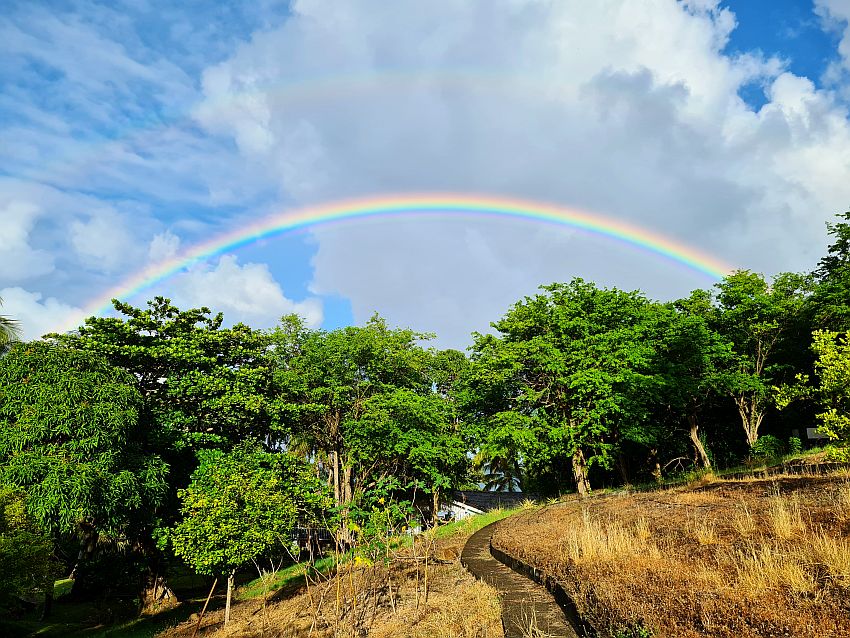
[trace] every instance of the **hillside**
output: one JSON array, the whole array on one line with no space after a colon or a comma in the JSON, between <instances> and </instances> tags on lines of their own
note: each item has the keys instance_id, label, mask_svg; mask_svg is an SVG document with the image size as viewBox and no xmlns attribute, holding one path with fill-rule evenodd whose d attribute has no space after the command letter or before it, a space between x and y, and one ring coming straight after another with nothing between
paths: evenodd
<instances>
[{"instance_id":1,"label":"hillside","mask_svg":"<svg viewBox=\"0 0 850 638\"><path fill-rule=\"evenodd\" d=\"M847 476L779 477L773 479L711 482L695 489L679 488L658 492L609 494L524 512L500 524L493 537L493 546L556 577L578 608L581 615L604 635L634 637L661 636L688 638L844 637L850 634L850 617L847 606L850 583L850 483Z\"/></svg>"}]
</instances>

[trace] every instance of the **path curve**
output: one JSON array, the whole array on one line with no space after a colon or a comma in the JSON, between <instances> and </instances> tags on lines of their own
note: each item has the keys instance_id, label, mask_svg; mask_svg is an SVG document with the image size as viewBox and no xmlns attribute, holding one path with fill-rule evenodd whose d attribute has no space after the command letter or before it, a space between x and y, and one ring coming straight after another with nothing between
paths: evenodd
<instances>
[{"instance_id":1,"label":"path curve","mask_svg":"<svg viewBox=\"0 0 850 638\"><path fill-rule=\"evenodd\" d=\"M553 638L578 638L579 636L568 622L565 615L555 599L545 588L513 570L491 555L491 539L498 521L483 528L471 536L462 550L461 561L465 568L478 578L499 591L502 601L502 622L506 638L522 638L529 635L540 635ZM529 628L532 622L542 634L530 634Z\"/></svg>"}]
</instances>

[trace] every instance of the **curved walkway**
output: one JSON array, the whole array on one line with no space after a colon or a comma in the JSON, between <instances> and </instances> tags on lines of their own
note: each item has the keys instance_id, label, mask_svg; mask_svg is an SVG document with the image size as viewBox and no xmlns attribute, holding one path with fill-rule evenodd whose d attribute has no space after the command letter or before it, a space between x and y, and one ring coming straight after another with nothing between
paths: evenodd
<instances>
[{"instance_id":1,"label":"curved walkway","mask_svg":"<svg viewBox=\"0 0 850 638\"><path fill-rule=\"evenodd\" d=\"M562 610L553 597L546 589L514 571L493 557L490 550L491 538L497 522L483 528L471 536L462 550L461 563L474 575L499 591L502 599L502 621L506 638L524 638L528 636L539 636L549 638L578 638L578 634L568 623Z\"/></svg>"}]
</instances>

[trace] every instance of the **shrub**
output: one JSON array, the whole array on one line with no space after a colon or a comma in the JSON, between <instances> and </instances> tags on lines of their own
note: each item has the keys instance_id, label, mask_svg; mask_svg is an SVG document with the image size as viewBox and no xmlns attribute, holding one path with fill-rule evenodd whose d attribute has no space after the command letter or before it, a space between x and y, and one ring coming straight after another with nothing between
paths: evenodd
<instances>
[{"instance_id":1,"label":"shrub","mask_svg":"<svg viewBox=\"0 0 850 638\"><path fill-rule=\"evenodd\" d=\"M789 437L788 442L787 448L789 454L794 455L800 454L802 451L802 442L800 438L792 436L793 437Z\"/></svg>"},{"instance_id":2,"label":"shrub","mask_svg":"<svg viewBox=\"0 0 850 638\"><path fill-rule=\"evenodd\" d=\"M784 451L784 446L781 440L774 436L770 435L764 435L757 440L751 447L751 453L754 457L767 458L774 458L782 455Z\"/></svg>"}]
</instances>

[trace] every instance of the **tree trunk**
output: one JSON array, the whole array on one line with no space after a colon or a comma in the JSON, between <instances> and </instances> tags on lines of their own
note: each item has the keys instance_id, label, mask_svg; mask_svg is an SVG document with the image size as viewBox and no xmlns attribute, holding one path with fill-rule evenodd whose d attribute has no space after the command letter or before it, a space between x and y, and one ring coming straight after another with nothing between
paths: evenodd
<instances>
[{"instance_id":1,"label":"tree trunk","mask_svg":"<svg viewBox=\"0 0 850 638\"><path fill-rule=\"evenodd\" d=\"M624 485L630 485L630 479L628 469L628 463L626 457L621 451L617 456L617 462L616 464Z\"/></svg>"},{"instance_id":2,"label":"tree trunk","mask_svg":"<svg viewBox=\"0 0 850 638\"><path fill-rule=\"evenodd\" d=\"M351 466L345 465L343 469L342 492L343 504L348 505L353 499L352 470Z\"/></svg>"},{"instance_id":3,"label":"tree trunk","mask_svg":"<svg viewBox=\"0 0 850 638\"><path fill-rule=\"evenodd\" d=\"M53 584L51 583L45 591L44 604L40 620L43 621L47 620L51 614L53 605Z\"/></svg>"},{"instance_id":4,"label":"tree trunk","mask_svg":"<svg viewBox=\"0 0 850 638\"><path fill-rule=\"evenodd\" d=\"M339 454L336 450L332 452L332 461L333 467L332 471L333 477L334 494L335 502L337 506L341 505L340 479L339 476Z\"/></svg>"},{"instance_id":5,"label":"tree trunk","mask_svg":"<svg viewBox=\"0 0 850 638\"><path fill-rule=\"evenodd\" d=\"M689 429L690 437L704 469L711 470L712 468L710 460L700 439L698 433L698 424L695 414L688 417L689 423Z\"/></svg>"},{"instance_id":6,"label":"tree trunk","mask_svg":"<svg viewBox=\"0 0 850 638\"><path fill-rule=\"evenodd\" d=\"M758 439L758 432L764 416L764 412L759 399L755 396L749 397L742 395L735 398L735 401L740 415L747 442L750 447L754 445Z\"/></svg>"},{"instance_id":7,"label":"tree trunk","mask_svg":"<svg viewBox=\"0 0 850 638\"><path fill-rule=\"evenodd\" d=\"M577 447L572 457L572 469L578 493L581 496L586 496L591 490L587 474L587 466L583 451Z\"/></svg>"},{"instance_id":8,"label":"tree trunk","mask_svg":"<svg viewBox=\"0 0 850 638\"><path fill-rule=\"evenodd\" d=\"M228 576L227 585L226 601L225 616L225 625L229 624L230 618L232 592L234 583L235 575L235 570L232 570Z\"/></svg>"},{"instance_id":9,"label":"tree trunk","mask_svg":"<svg viewBox=\"0 0 850 638\"><path fill-rule=\"evenodd\" d=\"M440 497L440 489L434 486L432 494L432 522L435 527L439 520L438 516Z\"/></svg>"}]
</instances>

